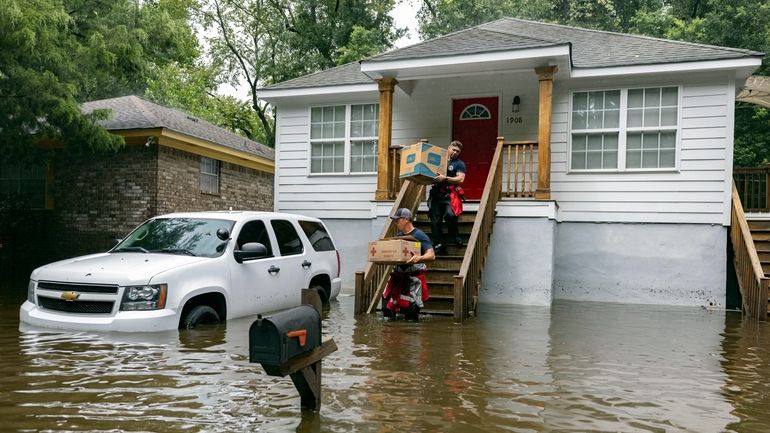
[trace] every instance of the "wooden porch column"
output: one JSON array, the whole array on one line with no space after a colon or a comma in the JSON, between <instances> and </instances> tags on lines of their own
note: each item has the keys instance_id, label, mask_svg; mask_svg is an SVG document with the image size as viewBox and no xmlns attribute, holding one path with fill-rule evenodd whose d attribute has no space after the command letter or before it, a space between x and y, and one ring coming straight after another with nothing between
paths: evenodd
<instances>
[{"instance_id":1,"label":"wooden porch column","mask_svg":"<svg viewBox=\"0 0 770 433\"><path fill-rule=\"evenodd\" d=\"M389 148L391 143L392 127L392 105L394 88L397 82L394 78L383 78L378 80L379 96L379 120L378 141L377 188L375 194L375 200L386 200L389 198L388 184L389 175L388 170Z\"/></svg>"},{"instance_id":2,"label":"wooden porch column","mask_svg":"<svg viewBox=\"0 0 770 433\"><path fill-rule=\"evenodd\" d=\"M538 138L538 179L537 188L535 192L535 198L540 199L550 199L550 163L551 159L550 150L552 106L553 77L557 70L557 66L545 66L535 68L539 81L539 115Z\"/></svg>"}]
</instances>

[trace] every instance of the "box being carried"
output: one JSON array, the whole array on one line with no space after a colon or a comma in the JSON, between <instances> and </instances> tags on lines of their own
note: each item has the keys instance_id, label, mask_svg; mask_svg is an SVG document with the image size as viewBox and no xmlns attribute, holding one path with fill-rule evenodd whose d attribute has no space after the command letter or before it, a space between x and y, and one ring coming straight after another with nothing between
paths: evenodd
<instances>
[{"instance_id":1,"label":"box being carried","mask_svg":"<svg viewBox=\"0 0 770 433\"><path fill-rule=\"evenodd\" d=\"M401 152L400 173L399 177L408 179L419 184L427 185L432 183L437 174L446 175L448 154L447 149L442 148L426 143L421 142L402 148Z\"/></svg>"},{"instance_id":2,"label":"box being carried","mask_svg":"<svg viewBox=\"0 0 770 433\"><path fill-rule=\"evenodd\" d=\"M421 250L421 243L418 241L391 238L368 242L368 261L381 264L404 264L414 255L419 255Z\"/></svg>"}]
</instances>

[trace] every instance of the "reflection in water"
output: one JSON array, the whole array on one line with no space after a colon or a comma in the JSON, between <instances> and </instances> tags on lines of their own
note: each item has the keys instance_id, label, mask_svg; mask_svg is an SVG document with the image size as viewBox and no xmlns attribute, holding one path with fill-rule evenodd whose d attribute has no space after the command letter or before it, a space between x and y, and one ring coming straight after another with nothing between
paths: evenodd
<instances>
[{"instance_id":1,"label":"reflection in water","mask_svg":"<svg viewBox=\"0 0 770 433\"><path fill-rule=\"evenodd\" d=\"M557 303L551 308L516 306L481 306L480 317L461 326L439 316L413 323L384 321L378 316L352 317L352 298L343 297L324 313L324 334L335 338L339 349L323 361L322 409L319 414L299 413L299 397L289 378L269 378L258 365L248 363L248 330L253 317L193 330L143 334L64 332L25 327L19 330L18 306L22 299L0 300L0 431L82 431L223 432L246 431L289 432L585 432L590 431L659 432L766 432L770 417L767 413L770 377L770 330L766 323L747 325L738 314L692 309L588 303Z\"/></svg>"},{"instance_id":2,"label":"reflection in water","mask_svg":"<svg viewBox=\"0 0 770 433\"><path fill-rule=\"evenodd\" d=\"M749 433L765 433L770 431L770 420L768 406L770 402L770 330L768 322L754 323L741 320L740 314L731 313L726 316L725 328L723 336L721 364L729 380L722 384L722 395L733 405L732 413L737 419L728 426L730 430Z\"/></svg>"}]
</instances>

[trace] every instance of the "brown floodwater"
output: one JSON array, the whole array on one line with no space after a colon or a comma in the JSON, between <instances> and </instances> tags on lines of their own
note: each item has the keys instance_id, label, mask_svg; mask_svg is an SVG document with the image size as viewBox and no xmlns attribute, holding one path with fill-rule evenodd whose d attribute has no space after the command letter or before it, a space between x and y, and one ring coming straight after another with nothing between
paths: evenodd
<instances>
[{"instance_id":1,"label":"brown floodwater","mask_svg":"<svg viewBox=\"0 0 770 433\"><path fill-rule=\"evenodd\" d=\"M741 320L740 313L689 308L591 303L557 302L552 308L481 305L478 317L461 326L444 317L426 317L418 323L388 322L374 315L354 318L352 297L342 296L324 313L324 334L333 337L340 349L323 361L322 407L319 414L301 414L299 397L289 378L268 377L259 365L248 363L248 329L254 318L239 319L197 330L138 334L79 332L64 332L19 326L18 307L25 295L25 282L0 289L0 431L33 432L467 432L770 432L770 329L767 323L753 324Z\"/></svg>"}]
</instances>

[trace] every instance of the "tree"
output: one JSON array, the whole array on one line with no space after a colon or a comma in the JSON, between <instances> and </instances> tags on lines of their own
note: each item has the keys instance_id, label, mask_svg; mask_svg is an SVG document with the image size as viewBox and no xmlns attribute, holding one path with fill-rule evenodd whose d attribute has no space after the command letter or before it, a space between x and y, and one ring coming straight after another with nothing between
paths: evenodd
<instances>
[{"instance_id":1,"label":"tree","mask_svg":"<svg viewBox=\"0 0 770 433\"><path fill-rule=\"evenodd\" d=\"M236 85L242 83L248 86L251 99L250 104L260 120L268 144L273 146L275 135L272 108L258 98L258 89L269 84L277 83L331 67L359 56L368 56L387 48L404 32L393 29L393 22L388 13L393 7L393 0L379 1L365 0L210 0L200 8L201 23L216 34L208 39L210 57L225 67L227 80Z\"/></svg>"},{"instance_id":2,"label":"tree","mask_svg":"<svg viewBox=\"0 0 770 433\"><path fill-rule=\"evenodd\" d=\"M238 100L231 96L223 96L216 93L220 83L220 69L214 66L201 64L187 66L175 63L171 63L158 69L149 80L145 96L149 99L161 104L179 109L200 118L261 143L267 143L267 139L255 113L247 103Z\"/></svg>"},{"instance_id":3,"label":"tree","mask_svg":"<svg viewBox=\"0 0 770 433\"><path fill-rule=\"evenodd\" d=\"M152 65L162 65L172 61L187 62L198 55L197 40L187 25L186 18L190 0L159 0L153 1L131 0L8 0L0 10L0 140L3 157L31 156L30 148L44 139L62 142L73 147L94 150L117 149L123 140L110 134L95 122L109 114L100 110L87 115L81 113L79 104L87 100L143 92Z\"/></svg>"}]
</instances>

